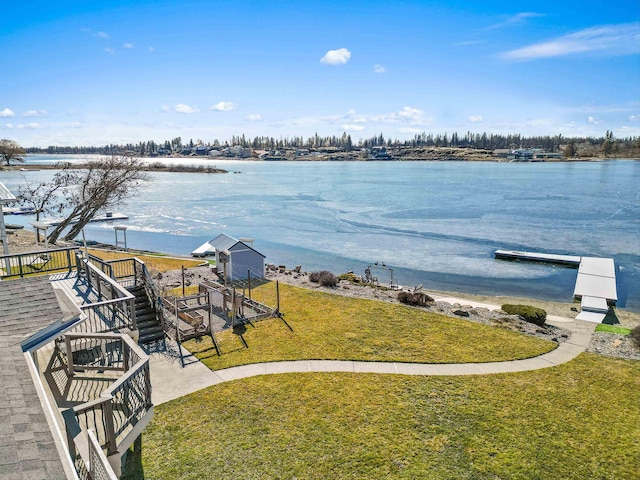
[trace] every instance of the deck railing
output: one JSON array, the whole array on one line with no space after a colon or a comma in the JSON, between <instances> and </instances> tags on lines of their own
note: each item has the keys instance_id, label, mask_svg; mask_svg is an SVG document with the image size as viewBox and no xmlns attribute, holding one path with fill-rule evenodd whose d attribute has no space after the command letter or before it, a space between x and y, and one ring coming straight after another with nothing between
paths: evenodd
<instances>
[{"instance_id":1,"label":"deck railing","mask_svg":"<svg viewBox=\"0 0 640 480\"><path fill-rule=\"evenodd\" d=\"M87 431L89 450L89 472L88 470L90 480L118 480L116 475L108 461L96 437L95 432L91 429Z\"/></svg>"},{"instance_id":2,"label":"deck railing","mask_svg":"<svg viewBox=\"0 0 640 480\"><path fill-rule=\"evenodd\" d=\"M164 317L162 309L162 297L154 282L148 269L145 263L136 257L105 261L93 255L89 255L88 262L96 268L115 280L119 285L136 286L143 286L152 308L157 314L159 320L164 330Z\"/></svg>"},{"instance_id":3,"label":"deck railing","mask_svg":"<svg viewBox=\"0 0 640 480\"><path fill-rule=\"evenodd\" d=\"M149 358L127 334L92 334L80 333L78 334L65 334L66 366L69 376L80 370L121 370L124 374L97 398L72 408L76 419L83 430L94 429L99 445L107 451L107 455L113 455L118 451L118 447L132 428L146 415L152 406L151 397L151 386L149 372ZM102 355L102 361L86 361L94 355L98 360L101 355L94 353L108 351L113 344L118 344L121 352L110 365L109 355Z\"/></svg>"},{"instance_id":4,"label":"deck railing","mask_svg":"<svg viewBox=\"0 0 640 480\"><path fill-rule=\"evenodd\" d=\"M62 248L15 254L6 255L0 256L0 278L23 277L47 273L62 272L66 271L71 272L76 266L75 255L79 248L77 247Z\"/></svg>"},{"instance_id":5,"label":"deck railing","mask_svg":"<svg viewBox=\"0 0 640 480\"><path fill-rule=\"evenodd\" d=\"M62 412L66 427L70 454L79 480L117 480L118 477L114 471L97 439L95 432L91 429L87 430L84 435L72 409Z\"/></svg>"},{"instance_id":6,"label":"deck railing","mask_svg":"<svg viewBox=\"0 0 640 480\"><path fill-rule=\"evenodd\" d=\"M88 255L88 261L104 273L121 284L129 286L138 285L144 275L143 270L146 269L145 263L134 257L111 260L105 260L93 255Z\"/></svg>"},{"instance_id":7,"label":"deck railing","mask_svg":"<svg viewBox=\"0 0 640 480\"><path fill-rule=\"evenodd\" d=\"M77 254L78 275L86 281L88 287L93 289L97 294L99 301L95 303L87 304L80 306L81 310L88 318L73 331L78 332L100 332L133 330L137 329L135 306L135 297L111 277L104 273L102 268Z\"/></svg>"}]
</instances>

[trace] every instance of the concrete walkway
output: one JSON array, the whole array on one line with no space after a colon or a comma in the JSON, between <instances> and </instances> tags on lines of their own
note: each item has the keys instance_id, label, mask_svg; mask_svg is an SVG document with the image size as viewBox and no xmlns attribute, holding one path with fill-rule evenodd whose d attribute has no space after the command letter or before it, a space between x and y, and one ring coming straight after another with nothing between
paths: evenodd
<instances>
[{"instance_id":1,"label":"concrete walkway","mask_svg":"<svg viewBox=\"0 0 640 480\"><path fill-rule=\"evenodd\" d=\"M182 368L177 351L177 344L168 343L167 352L152 353L150 359L153 404L157 405L210 386L230 381L263 375L290 373L321 372L341 372L414 375L430 376L465 375L479 375L536 370L555 366L572 360L587 348L596 325L592 323L560 317L548 316L547 323L565 328L571 332L571 337L552 351L539 356L527 359L499 362L476 363L440 364L324 360L309 360L270 362L239 366L215 371L211 371L183 348L183 353L187 353L186 366ZM494 309L500 308L495 305L477 303L450 297L443 297L436 300Z\"/></svg>"}]
</instances>

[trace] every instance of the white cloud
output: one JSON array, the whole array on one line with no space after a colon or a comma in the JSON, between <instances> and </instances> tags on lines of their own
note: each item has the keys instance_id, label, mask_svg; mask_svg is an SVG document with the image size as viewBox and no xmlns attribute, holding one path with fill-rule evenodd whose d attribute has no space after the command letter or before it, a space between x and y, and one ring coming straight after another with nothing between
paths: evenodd
<instances>
[{"instance_id":1,"label":"white cloud","mask_svg":"<svg viewBox=\"0 0 640 480\"><path fill-rule=\"evenodd\" d=\"M341 48L336 50L329 50L319 61L324 64L334 65L338 65L345 64L349 61L351 57L351 53L347 48Z\"/></svg>"},{"instance_id":2,"label":"white cloud","mask_svg":"<svg viewBox=\"0 0 640 480\"><path fill-rule=\"evenodd\" d=\"M124 43L123 46L123 48L128 49L130 49L134 48L134 44L132 43Z\"/></svg>"},{"instance_id":3,"label":"white cloud","mask_svg":"<svg viewBox=\"0 0 640 480\"><path fill-rule=\"evenodd\" d=\"M403 127L399 129L400 133L413 134L419 134L423 132L423 130L421 129L409 127Z\"/></svg>"},{"instance_id":4,"label":"white cloud","mask_svg":"<svg viewBox=\"0 0 640 480\"><path fill-rule=\"evenodd\" d=\"M31 123L17 125L17 128L20 129L38 129L42 128L42 124L41 126L40 124L35 122L31 122Z\"/></svg>"},{"instance_id":5,"label":"white cloud","mask_svg":"<svg viewBox=\"0 0 640 480\"><path fill-rule=\"evenodd\" d=\"M11 110L8 108L3 109L5 110L0 111L0 117L14 117L15 115L15 113Z\"/></svg>"},{"instance_id":6,"label":"white cloud","mask_svg":"<svg viewBox=\"0 0 640 480\"><path fill-rule=\"evenodd\" d=\"M154 52L155 51L155 47L153 46L149 46L148 49L150 52Z\"/></svg>"},{"instance_id":7,"label":"white cloud","mask_svg":"<svg viewBox=\"0 0 640 480\"><path fill-rule=\"evenodd\" d=\"M254 122L262 120L262 116L259 114L251 114L246 117L246 119L249 121Z\"/></svg>"},{"instance_id":8,"label":"white cloud","mask_svg":"<svg viewBox=\"0 0 640 480\"><path fill-rule=\"evenodd\" d=\"M628 118L629 121L636 121L640 120L640 115L630 115Z\"/></svg>"},{"instance_id":9,"label":"white cloud","mask_svg":"<svg viewBox=\"0 0 640 480\"><path fill-rule=\"evenodd\" d=\"M373 68L374 73L385 73L387 72L386 68L383 65L379 64L375 64Z\"/></svg>"},{"instance_id":10,"label":"white cloud","mask_svg":"<svg viewBox=\"0 0 640 480\"><path fill-rule=\"evenodd\" d=\"M423 119L424 111L413 107L406 106L396 114L400 120L404 120L409 121L413 124L417 124L421 123Z\"/></svg>"},{"instance_id":11,"label":"white cloud","mask_svg":"<svg viewBox=\"0 0 640 480\"><path fill-rule=\"evenodd\" d=\"M499 54L502 59L510 61L522 61L563 56L590 52L594 52L609 56L615 56L640 53L640 26L635 23L598 26L586 29L548 41L513 50Z\"/></svg>"},{"instance_id":12,"label":"white cloud","mask_svg":"<svg viewBox=\"0 0 640 480\"><path fill-rule=\"evenodd\" d=\"M104 49L105 52L111 55L113 55L115 54L115 50L112 48L108 47Z\"/></svg>"},{"instance_id":13,"label":"white cloud","mask_svg":"<svg viewBox=\"0 0 640 480\"><path fill-rule=\"evenodd\" d=\"M425 116L423 110L409 106L405 106L399 111L386 114L368 115L357 114L355 110L349 110L346 115L322 117L317 120L333 123L337 123L342 122L347 125L355 125L369 123L407 123L411 125L424 125L431 122L433 118Z\"/></svg>"},{"instance_id":14,"label":"white cloud","mask_svg":"<svg viewBox=\"0 0 640 480\"><path fill-rule=\"evenodd\" d=\"M25 112L21 115L24 117L35 117L46 116L48 112L45 110L30 110Z\"/></svg>"},{"instance_id":15,"label":"white cloud","mask_svg":"<svg viewBox=\"0 0 640 480\"><path fill-rule=\"evenodd\" d=\"M233 102L229 102L221 101L216 104L210 107L210 110L219 111L230 111L235 110L236 106Z\"/></svg>"},{"instance_id":16,"label":"white cloud","mask_svg":"<svg viewBox=\"0 0 640 480\"><path fill-rule=\"evenodd\" d=\"M6 128L11 129L13 128L13 124L9 123L6 123L5 126Z\"/></svg>"},{"instance_id":17,"label":"white cloud","mask_svg":"<svg viewBox=\"0 0 640 480\"><path fill-rule=\"evenodd\" d=\"M97 32L93 35L96 37L104 39L109 39L110 37L110 35L108 33L101 31Z\"/></svg>"},{"instance_id":18,"label":"white cloud","mask_svg":"<svg viewBox=\"0 0 640 480\"><path fill-rule=\"evenodd\" d=\"M176 104L174 108L174 109L177 113L190 114L195 113L199 111L198 107L194 107L184 104Z\"/></svg>"},{"instance_id":19,"label":"white cloud","mask_svg":"<svg viewBox=\"0 0 640 480\"><path fill-rule=\"evenodd\" d=\"M525 23L528 19L533 18L546 16L543 14L532 12L521 12L514 15L508 17L504 20L491 26L487 27L487 29L496 29L505 27L521 25Z\"/></svg>"},{"instance_id":20,"label":"white cloud","mask_svg":"<svg viewBox=\"0 0 640 480\"><path fill-rule=\"evenodd\" d=\"M347 124L343 124L342 126L341 124L341 129L345 131L360 131L364 130L365 127L362 125Z\"/></svg>"},{"instance_id":21,"label":"white cloud","mask_svg":"<svg viewBox=\"0 0 640 480\"><path fill-rule=\"evenodd\" d=\"M603 122L600 121L600 120L595 117L591 116L588 116L587 120L589 124L597 125Z\"/></svg>"},{"instance_id":22,"label":"white cloud","mask_svg":"<svg viewBox=\"0 0 640 480\"><path fill-rule=\"evenodd\" d=\"M456 46L470 46L485 43L484 41L475 40L471 40L469 41L463 41L457 42L452 45Z\"/></svg>"},{"instance_id":23,"label":"white cloud","mask_svg":"<svg viewBox=\"0 0 640 480\"><path fill-rule=\"evenodd\" d=\"M480 115L472 115L468 117L467 120L472 123L479 123L484 121L483 117Z\"/></svg>"},{"instance_id":24,"label":"white cloud","mask_svg":"<svg viewBox=\"0 0 640 480\"><path fill-rule=\"evenodd\" d=\"M161 112L168 112L170 111L170 107L167 105L163 105L161 108Z\"/></svg>"}]
</instances>

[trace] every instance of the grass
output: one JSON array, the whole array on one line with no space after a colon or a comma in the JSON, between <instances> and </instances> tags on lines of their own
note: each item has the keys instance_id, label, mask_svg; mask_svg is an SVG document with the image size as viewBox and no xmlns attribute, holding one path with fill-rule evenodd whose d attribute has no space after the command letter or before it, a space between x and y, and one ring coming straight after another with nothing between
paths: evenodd
<instances>
[{"instance_id":1,"label":"grass","mask_svg":"<svg viewBox=\"0 0 640 480\"><path fill-rule=\"evenodd\" d=\"M104 260L114 260L126 258L136 257L145 262L149 269L161 272L172 270L179 270L183 266L189 268L197 266L204 262L194 260L171 257L161 256L154 254L141 254L130 252L117 252L105 250L89 249L89 253L98 257Z\"/></svg>"},{"instance_id":2,"label":"grass","mask_svg":"<svg viewBox=\"0 0 640 480\"><path fill-rule=\"evenodd\" d=\"M626 335L630 334L631 330L627 328L616 326L605 324L600 324L596 326L595 332L604 332L617 334Z\"/></svg>"},{"instance_id":3,"label":"grass","mask_svg":"<svg viewBox=\"0 0 640 480\"><path fill-rule=\"evenodd\" d=\"M285 285L280 287L282 309L287 323L292 327L292 332L281 319L271 319L255 323L255 327L248 325L243 337L250 348L245 348L235 332L226 330L216 335L223 355L217 356L209 337L205 337L200 341L190 340L184 345L209 367L214 370L242 364L284 360L313 359L327 359L443 363L500 361L527 358L545 353L555 348L555 343L514 332L441 315L397 304L341 296ZM274 283L268 283L253 290L253 298L272 306L276 305Z\"/></svg>"},{"instance_id":4,"label":"grass","mask_svg":"<svg viewBox=\"0 0 640 480\"><path fill-rule=\"evenodd\" d=\"M557 367L522 373L464 377L430 377L337 373L271 375L224 383L155 407L155 417L142 435L142 455L129 464L134 470L123 478L170 479L269 479L273 478L336 479L351 478L420 479L532 479L637 478L640 459L640 362L613 359L593 354L582 354L574 360Z\"/></svg>"}]
</instances>

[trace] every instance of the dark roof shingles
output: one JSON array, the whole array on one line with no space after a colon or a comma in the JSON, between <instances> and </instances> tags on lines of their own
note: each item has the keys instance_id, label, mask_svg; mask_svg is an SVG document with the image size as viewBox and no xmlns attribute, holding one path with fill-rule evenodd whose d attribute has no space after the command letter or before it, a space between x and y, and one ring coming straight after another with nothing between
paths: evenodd
<instances>
[{"instance_id":1,"label":"dark roof shingles","mask_svg":"<svg viewBox=\"0 0 640 480\"><path fill-rule=\"evenodd\" d=\"M65 479L66 476L52 435L20 344L24 338L38 331L63 316L48 278L42 277L0 282L0 479L23 479L28 478L54 480Z\"/></svg>"}]
</instances>

